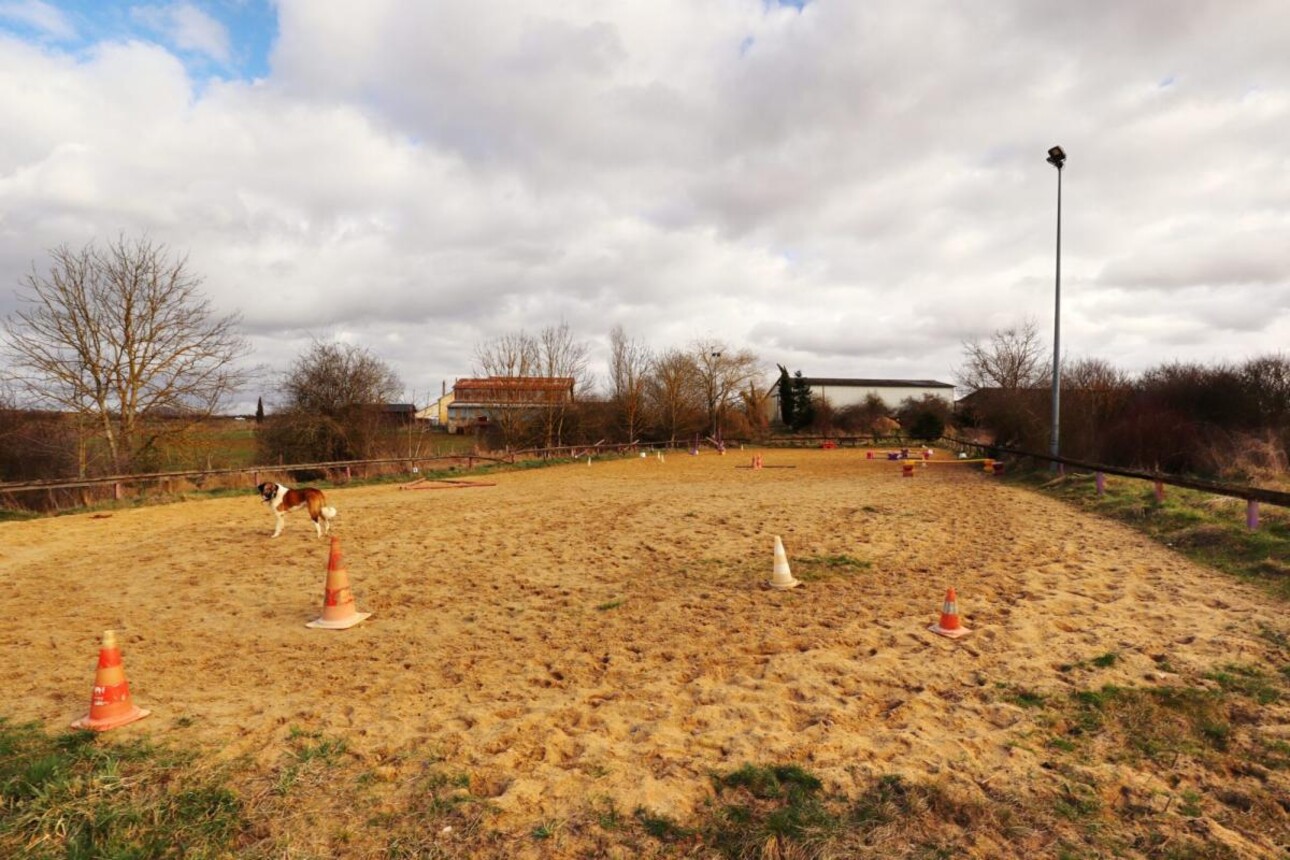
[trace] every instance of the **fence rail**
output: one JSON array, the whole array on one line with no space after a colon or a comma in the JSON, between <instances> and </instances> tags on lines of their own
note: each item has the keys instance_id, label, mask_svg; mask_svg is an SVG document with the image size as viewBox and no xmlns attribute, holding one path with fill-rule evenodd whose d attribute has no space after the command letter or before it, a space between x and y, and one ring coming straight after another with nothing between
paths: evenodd
<instances>
[{"instance_id":1,"label":"fence rail","mask_svg":"<svg viewBox=\"0 0 1290 860\"><path fill-rule=\"evenodd\" d=\"M466 453L288 464L269 464L246 467L184 470L154 473L115 475L102 477L11 482L0 482L0 495L17 493L125 486L133 484L148 484L173 480L191 480L199 483L213 477L228 475L316 471L332 471L395 465L420 468L424 464L442 461L466 461L468 470L476 463L514 464L517 458L535 458L548 459L562 456L575 457L589 453L618 452L646 447L653 448L670 447L670 443L597 443L593 444L527 449L504 453L500 456L475 453Z\"/></svg>"},{"instance_id":2,"label":"fence rail","mask_svg":"<svg viewBox=\"0 0 1290 860\"><path fill-rule=\"evenodd\" d=\"M957 445L989 451L995 451L1094 472L1149 481L1159 485L1174 486L1230 497L1284 507L1290 507L1290 493L1262 488L1231 485L1157 472L1144 472L1033 452L997 445L973 442L946 436L943 440Z\"/></svg>"}]
</instances>

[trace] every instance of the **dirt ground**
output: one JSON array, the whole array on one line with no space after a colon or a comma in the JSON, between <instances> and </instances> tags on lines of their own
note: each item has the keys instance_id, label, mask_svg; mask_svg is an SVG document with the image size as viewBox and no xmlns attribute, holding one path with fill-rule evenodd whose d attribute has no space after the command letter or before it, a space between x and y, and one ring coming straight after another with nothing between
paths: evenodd
<instances>
[{"instance_id":1,"label":"dirt ground","mask_svg":"<svg viewBox=\"0 0 1290 860\"><path fill-rule=\"evenodd\" d=\"M798 762L835 789L852 791L885 772L944 779L970 788L1029 780L1043 759L1025 743L1026 712L992 694L1005 684L1052 694L1090 681L1068 667L1114 650L1120 657L1096 682L1151 686L1231 661L1258 662L1268 656L1262 628L1290 634L1286 615L1258 592L1156 545L1132 531L991 478L942 451L910 478L859 451L764 451L765 470L750 470L751 451L619 460L489 475L487 487L408 491L389 485L327 490L357 605L372 618L348 631L314 630L304 625L320 614L328 551L303 512L289 514L285 533L272 540L272 517L256 495L0 524L0 556L8 596L0 640L10 692L0 714L58 729L86 713L101 631L118 629L134 698L153 715L114 733L148 734L267 770L279 764L291 735L303 731L344 738L350 755L392 785L411 778L430 756L470 776L470 790L498 809L495 825L522 830L569 814L597 796L684 820L711 794L710 772L753 762ZM954 642L929 633L950 585L970 638ZM781 591L766 588L777 534L802 587ZM1289 735L1285 708L1268 712L1268 729Z\"/></svg>"}]
</instances>

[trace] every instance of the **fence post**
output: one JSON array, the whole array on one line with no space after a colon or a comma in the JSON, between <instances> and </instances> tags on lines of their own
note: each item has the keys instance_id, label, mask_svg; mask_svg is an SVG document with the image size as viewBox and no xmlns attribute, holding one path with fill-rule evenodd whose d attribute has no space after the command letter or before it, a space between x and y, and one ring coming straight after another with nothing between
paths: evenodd
<instances>
[{"instance_id":1,"label":"fence post","mask_svg":"<svg viewBox=\"0 0 1290 860\"><path fill-rule=\"evenodd\" d=\"M123 498L123 490L121 482L115 482L113 492L114 496L114 500L119 501Z\"/></svg>"},{"instance_id":2,"label":"fence post","mask_svg":"<svg viewBox=\"0 0 1290 860\"><path fill-rule=\"evenodd\" d=\"M1155 499L1157 503L1163 503L1165 495L1164 486L1163 482L1160 480L1156 480L1154 485Z\"/></svg>"},{"instance_id":3,"label":"fence post","mask_svg":"<svg viewBox=\"0 0 1290 860\"><path fill-rule=\"evenodd\" d=\"M1259 504L1257 500L1249 499L1247 502L1247 527L1251 530L1257 530L1259 526Z\"/></svg>"},{"instance_id":4,"label":"fence post","mask_svg":"<svg viewBox=\"0 0 1290 860\"><path fill-rule=\"evenodd\" d=\"M1104 493L1105 487L1105 476L1103 472L1099 471L1095 473L1096 494L1101 497Z\"/></svg>"},{"instance_id":5,"label":"fence post","mask_svg":"<svg viewBox=\"0 0 1290 860\"><path fill-rule=\"evenodd\" d=\"M351 482L352 478L351 467L350 465L346 465L345 469L346 481L347 484Z\"/></svg>"}]
</instances>

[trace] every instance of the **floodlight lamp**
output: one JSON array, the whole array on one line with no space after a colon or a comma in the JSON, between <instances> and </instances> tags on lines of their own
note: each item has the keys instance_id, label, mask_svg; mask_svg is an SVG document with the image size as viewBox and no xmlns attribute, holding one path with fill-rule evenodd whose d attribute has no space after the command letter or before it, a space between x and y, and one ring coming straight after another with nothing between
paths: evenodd
<instances>
[{"instance_id":1,"label":"floodlight lamp","mask_svg":"<svg viewBox=\"0 0 1290 860\"><path fill-rule=\"evenodd\" d=\"M1067 156L1060 146L1054 146L1048 150L1048 163L1052 164L1059 169L1061 169Z\"/></svg>"}]
</instances>

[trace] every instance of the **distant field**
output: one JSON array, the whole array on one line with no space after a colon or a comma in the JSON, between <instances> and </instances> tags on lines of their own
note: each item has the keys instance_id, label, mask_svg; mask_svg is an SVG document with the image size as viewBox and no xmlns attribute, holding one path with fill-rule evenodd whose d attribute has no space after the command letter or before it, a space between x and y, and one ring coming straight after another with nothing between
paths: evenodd
<instances>
[{"instance_id":1,"label":"distant field","mask_svg":"<svg viewBox=\"0 0 1290 860\"><path fill-rule=\"evenodd\" d=\"M346 632L306 629L320 611L328 548L300 513L271 541L272 519L253 495L0 524L0 557L10 581L0 652L12 655L0 743L8 822L0 824L0 856L21 856L35 845L58 857L77 834L125 846L182 838L194 855L254 857L1133 857L1277 857L1290 845L1290 620L1267 592L1185 558L1124 526L941 458L909 477L860 451L762 450L766 470L749 470L751 452L618 459L488 475L476 484L408 491L391 484L327 490L358 608L374 615ZM86 712L100 633L118 627L135 700L154 714L91 743L43 738ZM969 638L954 642L928 633L952 584ZM772 536L781 535L800 588L770 591Z\"/></svg>"}]
</instances>

